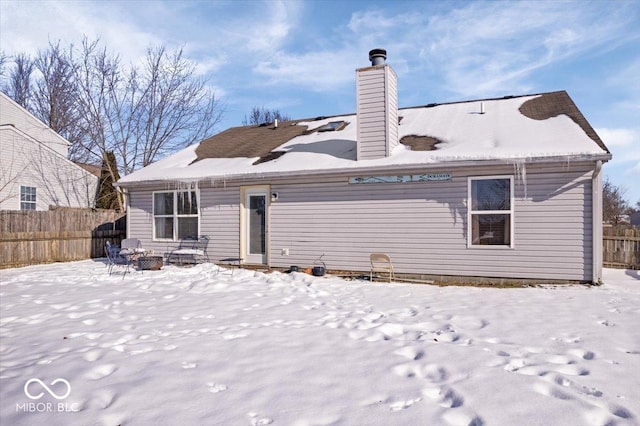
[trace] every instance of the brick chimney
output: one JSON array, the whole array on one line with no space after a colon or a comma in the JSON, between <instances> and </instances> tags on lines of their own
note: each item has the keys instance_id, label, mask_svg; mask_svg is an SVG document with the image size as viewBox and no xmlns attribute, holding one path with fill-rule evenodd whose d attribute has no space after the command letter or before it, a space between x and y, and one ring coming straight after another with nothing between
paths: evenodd
<instances>
[{"instance_id":1,"label":"brick chimney","mask_svg":"<svg viewBox=\"0 0 640 426\"><path fill-rule=\"evenodd\" d=\"M356 69L357 121L357 160L367 160L388 157L399 142L398 129L397 77L390 65L386 64L386 49L374 49L369 52L370 67Z\"/></svg>"}]
</instances>

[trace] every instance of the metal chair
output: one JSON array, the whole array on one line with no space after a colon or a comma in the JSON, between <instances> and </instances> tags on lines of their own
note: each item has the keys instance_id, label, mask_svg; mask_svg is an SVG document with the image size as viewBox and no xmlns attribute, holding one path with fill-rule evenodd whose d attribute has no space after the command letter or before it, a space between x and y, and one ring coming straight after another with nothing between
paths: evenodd
<instances>
[{"instance_id":1,"label":"metal chair","mask_svg":"<svg viewBox=\"0 0 640 426\"><path fill-rule=\"evenodd\" d=\"M209 237L205 235L199 237L195 236L191 236L181 240L178 247L167 254L167 263L177 263L181 265L185 263L192 263L195 265L199 263L210 261L207 251L207 249L209 242Z\"/></svg>"},{"instance_id":2,"label":"metal chair","mask_svg":"<svg viewBox=\"0 0 640 426\"><path fill-rule=\"evenodd\" d=\"M384 253L372 253L370 256L371 269L370 270L370 280L372 283L377 276L376 273L381 273L388 274L388 278L390 283L394 278L394 274L393 265L390 256Z\"/></svg>"},{"instance_id":3,"label":"metal chair","mask_svg":"<svg viewBox=\"0 0 640 426\"><path fill-rule=\"evenodd\" d=\"M105 245L105 252L107 256L108 262L108 271L110 276L116 267L120 267L124 268L123 279L127 272L128 272L132 262L129 257L125 256L121 254L121 247L113 245L108 240Z\"/></svg>"},{"instance_id":4,"label":"metal chair","mask_svg":"<svg viewBox=\"0 0 640 426\"><path fill-rule=\"evenodd\" d=\"M122 240L120 254L126 256L133 256L144 253L145 250L142 248L141 241L136 238L127 238Z\"/></svg>"}]
</instances>

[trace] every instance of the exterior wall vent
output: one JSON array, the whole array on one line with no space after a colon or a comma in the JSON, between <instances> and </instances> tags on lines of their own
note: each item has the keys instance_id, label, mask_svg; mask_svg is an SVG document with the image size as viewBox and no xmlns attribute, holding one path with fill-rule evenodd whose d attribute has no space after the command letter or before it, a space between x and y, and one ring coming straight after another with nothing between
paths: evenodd
<instances>
[{"instance_id":1,"label":"exterior wall vent","mask_svg":"<svg viewBox=\"0 0 640 426\"><path fill-rule=\"evenodd\" d=\"M367 160L388 157L399 142L398 127L397 76L391 67L385 63L386 55L386 49L372 49L369 54L372 65L368 67L356 69L357 123L357 160Z\"/></svg>"}]
</instances>

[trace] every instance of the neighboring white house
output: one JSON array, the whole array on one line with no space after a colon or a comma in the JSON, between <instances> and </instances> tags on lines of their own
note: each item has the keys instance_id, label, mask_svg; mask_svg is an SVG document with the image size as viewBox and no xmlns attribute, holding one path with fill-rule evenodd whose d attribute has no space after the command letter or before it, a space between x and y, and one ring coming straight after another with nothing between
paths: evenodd
<instances>
[{"instance_id":1,"label":"neighboring white house","mask_svg":"<svg viewBox=\"0 0 640 426\"><path fill-rule=\"evenodd\" d=\"M371 252L384 252L391 256L397 273L412 275L564 280L583 282L599 282L602 268L602 235L601 166L612 156L565 91L405 108L397 108L396 74L386 62L386 51L378 49L369 52L373 65L356 70L357 114L231 128L120 179L117 185L127 193L128 233L142 240L144 247L163 252L181 238L197 234L210 236L210 258L238 257L248 264L270 267L308 266L321 256L329 270L368 271Z\"/></svg>"},{"instance_id":2,"label":"neighboring white house","mask_svg":"<svg viewBox=\"0 0 640 426\"><path fill-rule=\"evenodd\" d=\"M11 99L0 91L0 210L48 210L50 206L79 207L94 207L96 198L99 177L71 161L67 157L70 143Z\"/></svg>"}]
</instances>

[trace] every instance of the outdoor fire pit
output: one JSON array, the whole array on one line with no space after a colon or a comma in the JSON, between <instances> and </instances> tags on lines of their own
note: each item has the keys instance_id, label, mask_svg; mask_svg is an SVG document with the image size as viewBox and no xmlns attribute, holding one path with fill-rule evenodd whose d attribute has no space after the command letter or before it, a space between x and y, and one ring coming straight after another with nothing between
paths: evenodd
<instances>
[{"instance_id":1,"label":"outdoor fire pit","mask_svg":"<svg viewBox=\"0 0 640 426\"><path fill-rule=\"evenodd\" d=\"M163 256L143 256L138 259L138 265L139 269L144 270L160 270L163 265Z\"/></svg>"}]
</instances>

